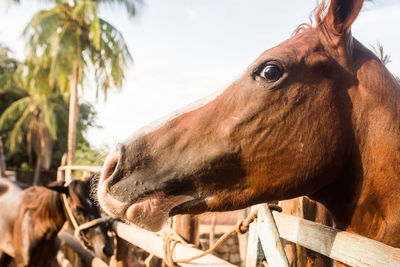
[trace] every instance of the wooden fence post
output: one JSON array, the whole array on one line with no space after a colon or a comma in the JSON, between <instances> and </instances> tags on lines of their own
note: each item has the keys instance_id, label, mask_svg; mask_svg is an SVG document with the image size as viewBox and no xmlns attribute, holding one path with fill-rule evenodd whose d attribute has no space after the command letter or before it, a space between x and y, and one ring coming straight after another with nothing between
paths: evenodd
<instances>
[{"instance_id":1,"label":"wooden fence post","mask_svg":"<svg viewBox=\"0 0 400 267\"><path fill-rule=\"evenodd\" d=\"M238 235L239 250L240 258L242 263L246 262L247 248L249 234L248 232L243 234ZM239 212L238 217L238 221L241 221L248 217L248 209L244 209L240 211Z\"/></svg>"},{"instance_id":2,"label":"wooden fence post","mask_svg":"<svg viewBox=\"0 0 400 267\"><path fill-rule=\"evenodd\" d=\"M215 235L216 219L216 214L213 214L211 217L210 227L209 240L209 247L212 247L214 245L215 241Z\"/></svg>"},{"instance_id":3,"label":"wooden fence post","mask_svg":"<svg viewBox=\"0 0 400 267\"><path fill-rule=\"evenodd\" d=\"M68 154L64 153L61 159L61 164L59 168L57 170L57 181L65 181L65 174L61 167L65 166L66 165L66 161L67 155Z\"/></svg>"},{"instance_id":4,"label":"wooden fence post","mask_svg":"<svg viewBox=\"0 0 400 267\"><path fill-rule=\"evenodd\" d=\"M400 249L392 247L368 238L352 233L331 228L320 224L282 213L272 212L280 233L281 237L295 243L351 266L372 266L377 267L400 266Z\"/></svg>"},{"instance_id":5,"label":"wooden fence post","mask_svg":"<svg viewBox=\"0 0 400 267\"><path fill-rule=\"evenodd\" d=\"M112 267L124 267L135 266L131 264L132 262L132 246L128 242L117 236L116 237L116 246L114 254L111 259L110 262L109 266Z\"/></svg>"},{"instance_id":6,"label":"wooden fence post","mask_svg":"<svg viewBox=\"0 0 400 267\"><path fill-rule=\"evenodd\" d=\"M289 267L289 265L280 237L275 221L267 204L261 204L252 207L251 212L258 210L257 218L250 224L249 235L249 240L246 261L246 267L255 267L260 257L259 246L259 241L260 241L263 253L269 266L278 267Z\"/></svg>"},{"instance_id":7,"label":"wooden fence post","mask_svg":"<svg viewBox=\"0 0 400 267\"><path fill-rule=\"evenodd\" d=\"M282 213L292 215L329 226L332 226L331 218L326 208L321 204L304 197L301 197L288 200L281 201ZM289 264L294 267L318 266L319 267L329 267L333 266L333 261L327 257L313 251L305 248L299 245L283 239L284 248L288 258Z\"/></svg>"},{"instance_id":8,"label":"wooden fence post","mask_svg":"<svg viewBox=\"0 0 400 267\"><path fill-rule=\"evenodd\" d=\"M258 244L259 242L257 228L257 218L250 224L249 228L248 243L246 261L245 267L256 267L257 265ZM251 213L257 209L257 207L252 205L251 209Z\"/></svg>"},{"instance_id":9,"label":"wooden fence post","mask_svg":"<svg viewBox=\"0 0 400 267\"><path fill-rule=\"evenodd\" d=\"M280 237L275 221L269 208L267 204L259 204L258 207L258 215L257 228L262 247L268 264L275 267L289 267L289 265Z\"/></svg>"},{"instance_id":10,"label":"wooden fence post","mask_svg":"<svg viewBox=\"0 0 400 267\"><path fill-rule=\"evenodd\" d=\"M198 245L199 237L198 235L199 231L199 224L197 216L191 215L176 215L173 219L173 230L177 233L187 242L195 245L196 246Z\"/></svg>"}]
</instances>

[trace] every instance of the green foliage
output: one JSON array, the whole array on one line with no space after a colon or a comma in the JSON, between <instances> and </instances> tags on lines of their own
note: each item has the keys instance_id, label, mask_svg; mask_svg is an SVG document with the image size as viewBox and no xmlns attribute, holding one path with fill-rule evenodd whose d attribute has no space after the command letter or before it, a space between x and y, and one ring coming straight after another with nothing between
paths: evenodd
<instances>
[{"instance_id":1,"label":"green foliage","mask_svg":"<svg viewBox=\"0 0 400 267\"><path fill-rule=\"evenodd\" d=\"M23 162L20 167L21 170L24 171L29 171L30 169L30 167L28 163L27 162Z\"/></svg>"},{"instance_id":2,"label":"green foliage","mask_svg":"<svg viewBox=\"0 0 400 267\"><path fill-rule=\"evenodd\" d=\"M96 95L103 91L105 99L109 89L113 87L121 89L124 78L124 70L132 60L130 53L122 35L114 26L98 16L98 5L112 5L123 6L130 16L135 15L138 1L132 0L41 0L54 5L49 10L42 10L35 14L25 29L24 34L27 39L28 54L24 63L20 64L10 56L10 51L0 45L0 132L3 136L9 150L7 154L9 161L18 159L12 163L15 167L27 161L26 156L18 157L16 155L30 155L35 152L36 157L43 157L47 168L52 158L52 165L57 166L66 150L68 126L68 102L74 70L77 70L77 82L82 91L87 75L94 74L97 88ZM80 115L77 126L78 162L87 161L94 162L101 157L98 151L92 150L84 135L89 127L96 127L96 113L91 105L84 103L80 105ZM34 159L29 157L30 165ZM21 2L14 0L15 4Z\"/></svg>"},{"instance_id":3,"label":"green foliage","mask_svg":"<svg viewBox=\"0 0 400 267\"><path fill-rule=\"evenodd\" d=\"M109 149L105 147L104 148L96 149L91 148L87 143L81 142L82 143L78 143L74 162L74 165L96 166L101 166L104 162L106 155L107 157L107 152Z\"/></svg>"},{"instance_id":4,"label":"green foliage","mask_svg":"<svg viewBox=\"0 0 400 267\"><path fill-rule=\"evenodd\" d=\"M66 125L68 114L68 110L63 99L56 88L52 88L48 84L48 79L40 75L35 77L31 74L34 67L28 63L25 65L21 64L14 74L19 82L19 85L23 88L24 96L10 104L2 113L0 117L0 130L9 132L7 143L9 150L11 154L17 151L17 146L23 143L26 138L28 156L31 158L34 151L36 159L40 156L43 169L49 169L51 161L53 145L57 137L59 127ZM40 69L39 73L46 72L46 69ZM17 71L26 68L26 71Z\"/></svg>"},{"instance_id":5,"label":"green foliage","mask_svg":"<svg viewBox=\"0 0 400 267\"><path fill-rule=\"evenodd\" d=\"M27 47L29 51L28 60L36 65L49 64L50 68L49 76L51 85L56 84L64 94L70 90L70 82L74 65L78 68L79 78L78 82L82 88L87 74L94 70L97 89L97 95L101 90L106 98L109 89L113 86L121 88L124 77L124 70L132 60L132 58L122 35L118 30L106 21L98 17L98 4L109 4L114 1L78 0L80 1L60 1L51 9L39 11L32 19L24 31L24 34L28 41ZM133 1L115 1L123 4L134 13L134 7Z\"/></svg>"},{"instance_id":6,"label":"green foliage","mask_svg":"<svg viewBox=\"0 0 400 267\"><path fill-rule=\"evenodd\" d=\"M90 128L102 128L97 123L97 112L95 111L94 106L88 103L84 103L80 105L80 110L79 119L77 127L77 149L75 155L74 165L97 166L102 165L109 150L109 147L103 147L99 149L93 149L88 141L85 137L85 135ZM79 172L75 174L79 177Z\"/></svg>"},{"instance_id":7,"label":"green foliage","mask_svg":"<svg viewBox=\"0 0 400 267\"><path fill-rule=\"evenodd\" d=\"M68 103L61 95L56 87L51 87L48 81L49 68L43 67L40 68L31 62L25 62L21 64L13 58L9 50L5 47L0 45L0 80L4 78L3 75L7 76L8 83L0 88L0 134L3 138L6 148L7 163L9 167L17 168L23 165L24 169L29 169L29 161L31 165L36 156L30 158L28 155L32 149L33 140L28 140L29 134L32 136L36 124L32 123L32 120L39 121L47 127L49 135L54 141L51 158L52 168L58 167L62 156L66 151L68 123ZM89 151L89 143L84 135L90 127L99 127L96 122L97 116L94 106L88 103L82 103L80 106L80 116L78 122L78 146L85 147L84 151ZM32 71L38 74L33 76Z\"/></svg>"},{"instance_id":8,"label":"green foliage","mask_svg":"<svg viewBox=\"0 0 400 267\"><path fill-rule=\"evenodd\" d=\"M77 144L77 148L73 165L94 166L99 166L103 165L105 158L107 155L107 151L109 151L108 147L104 147L99 149L94 149L90 147L87 143L83 142ZM76 171L75 175L79 180L82 176L83 178L84 173L80 171Z\"/></svg>"},{"instance_id":9,"label":"green foliage","mask_svg":"<svg viewBox=\"0 0 400 267\"><path fill-rule=\"evenodd\" d=\"M79 146L86 147L90 147L90 143L88 141L85 137L85 136L87 132L90 128L100 128L102 127L97 124L97 113L93 105L89 103L81 103L79 108L80 112L78 121L77 126L77 145L79 150Z\"/></svg>"},{"instance_id":10,"label":"green foliage","mask_svg":"<svg viewBox=\"0 0 400 267\"><path fill-rule=\"evenodd\" d=\"M19 99L26 96L26 92L23 91L18 85L15 78L15 74L19 65L19 63L13 56L10 50L5 46L0 44L0 117L6 109L13 103ZM19 146L15 149L13 154L9 153L7 145L5 148L6 152L6 159L9 166L19 166L20 162L28 161L28 157L26 149L27 145L26 143L26 139L23 139ZM12 127L9 123L2 131L0 128L0 134L2 137L5 144L7 144Z\"/></svg>"},{"instance_id":11,"label":"green foliage","mask_svg":"<svg viewBox=\"0 0 400 267\"><path fill-rule=\"evenodd\" d=\"M91 149L90 144L85 135L89 128L96 127L100 128L97 123L97 113L94 108L94 106L88 103L82 103L80 106L81 113L78 121L77 142L78 147L76 164L95 165L101 163L105 154L104 150L99 150ZM13 120L6 120L3 125L4 129L0 133L2 135L6 145L6 149L7 163L9 167L18 167L25 163L24 168L28 168L26 166L27 162L30 162L29 166L33 166L33 162L36 157L35 154L30 160L27 149L28 145L27 141L28 129L21 129L19 140L12 145L14 145L13 150L10 150L10 138L8 133L12 131L14 123ZM67 132L68 128L67 123L68 115L65 111L62 120L58 120L56 125L57 131L57 135L52 150L50 169L55 169L60 165L61 159L67 148ZM67 103L63 102L62 104L66 110L68 107ZM60 101L64 101L61 97ZM3 117L4 112L1 116Z\"/></svg>"},{"instance_id":12,"label":"green foliage","mask_svg":"<svg viewBox=\"0 0 400 267\"><path fill-rule=\"evenodd\" d=\"M8 91L15 91L16 94L21 93L19 88L16 83L14 79L14 74L19 64L19 63L16 59L12 57L12 54L10 50L6 47L0 44L0 94L2 94Z\"/></svg>"}]
</instances>

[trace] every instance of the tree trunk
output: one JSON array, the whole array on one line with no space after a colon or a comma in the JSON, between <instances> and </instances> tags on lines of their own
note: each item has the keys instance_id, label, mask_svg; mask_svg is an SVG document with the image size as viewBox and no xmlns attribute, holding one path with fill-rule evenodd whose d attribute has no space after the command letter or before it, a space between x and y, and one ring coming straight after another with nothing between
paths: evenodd
<instances>
[{"instance_id":1,"label":"tree trunk","mask_svg":"<svg viewBox=\"0 0 400 267\"><path fill-rule=\"evenodd\" d=\"M73 68L72 78L71 83L70 92L69 115L68 138L68 148L67 161L67 165L71 165L74 161L76 145L76 139L77 123L79 114L78 93L78 67L75 65Z\"/></svg>"},{"instance_id":2,"label":"tree trunk","mask_svg":"<svg viewBox=\"0 0 400 267\"><path fill-rule=\"evenodd\" d=\"M3 145L1 135L0 137L0 177L7 177L5 170L6 172L6 165L5 161Z\"/></svg>"},{"instance_id":3,"label":"tree trunk","mask_svg":"<svg viewBox=\"0 0 400 267\"><path fill-rule=\"evenodd\" d=\"M39 155L37 155L36 160L36 164L35 168L34 173L33 185L38 185L39 180L40 176L41 162L41 156Z\"/></svg>"}]
</instances>

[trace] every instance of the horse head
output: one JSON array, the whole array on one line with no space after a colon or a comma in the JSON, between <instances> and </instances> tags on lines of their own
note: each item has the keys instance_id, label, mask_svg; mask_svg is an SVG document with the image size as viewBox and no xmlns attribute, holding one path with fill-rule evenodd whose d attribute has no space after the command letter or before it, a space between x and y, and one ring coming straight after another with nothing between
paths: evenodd
<instances>
[{"instance_id":1,"label":"horse head","mask_svg":"<svg viewBox=\"0 0 400 267\"><path fill-rule=\"evenodd\" d=\"M345 227L350 224L351 215L363 192L359 181L366 178L367 166L364 161L371 149L372 135L384 134L382 129L375 129L372 119L379 119L387 134L399 134L398 126L390 128L391 123L397 119L399 92L397 82L375 55L353 37L350 28L360 11L364 0L333 0L328 3L324 0L316 11L316 26L301 27L290 39L264 52L248 68L241 77L221 93L204 100L136 132L106 158L98 186L98 196L101 206L109 213L149 229L158 230L169 216L177 214L232 210L267 201L287 199L303 195L308 195L327 204L340 226ZM345 207L333 205L340 202L349 204ZM342 200L337 200L342 189ZM341 208L342 215L334 211Z\"/></svg>"},{"instance_id":2,"label":"horse head","mask_svg":"<svg viewBox=\"0 0 400 267\"><path fill-rule=\"evenodd\" d=\"M72 180L67 186L61 185L56 186L54 185L46 187L64 195L65 197L63 201L66 218L75 229L75 234L80 241L89 249L93 251L96 255L104 260L108 260L113 254L114 246L114 239L108 235L108 227L106 222L101 220L100 210L93 199L90 191L91 181L92 177L87 180L83 181L77 180ZM98 220L98 223L89 224ZM88 227L83 227L84 225L88 225Z\"/></svg>"}]
</instances>

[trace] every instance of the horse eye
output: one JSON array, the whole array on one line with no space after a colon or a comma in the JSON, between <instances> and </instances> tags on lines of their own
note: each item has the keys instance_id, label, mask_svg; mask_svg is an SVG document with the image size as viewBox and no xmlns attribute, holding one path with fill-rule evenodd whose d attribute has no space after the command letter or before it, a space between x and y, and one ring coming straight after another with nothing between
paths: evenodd
<instances>
[{"instance_id":1,"label":"horse eye","mask_svg":"<svg viewBox=\"0 0 400 267\"><path fill-rule=\"evenodd\" d=\"M269 64L271 65L268 65L261 71L260 76L266 80L271 82L275 82L276 81L283 75L283 71L282 70L279 66L273 64Z\"/></svg>"}]
</instances>

